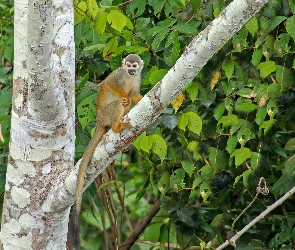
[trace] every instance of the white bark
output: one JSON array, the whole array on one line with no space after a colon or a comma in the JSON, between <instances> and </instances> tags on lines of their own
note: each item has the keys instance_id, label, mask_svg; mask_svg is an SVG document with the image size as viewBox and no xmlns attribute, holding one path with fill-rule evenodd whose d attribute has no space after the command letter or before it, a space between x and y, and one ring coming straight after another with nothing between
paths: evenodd
<instances>
[{"instance_id":1,"label":"white bark","mask_svg":"<svg viewBox=\"0 0 295 250\"><path fill-rule=\"evenodd\" d=\"M74 201L77 169L79 165L73 166L74 152L74 58L73 23L73 8L71 0L34 0L15 0L15 67L13 101L12 122L10 145L10 158L7 173L7 180L1 232L1 240L5 249L65 249L68 218L70 206ZM168 73L141 101L127 116L133 126L131 130L126 130L119 134L115 134L110 131L106 134L96 150L87 174L86 187L103 171L116 155L146 129L166 107L186 86L219 48L233 36L246 22L253 15L265 4L268 0L234 0L205 30L195 37L184 53Z\"/></svg>"},{"instance_id":2,"label":"white bark","mask_svg":"<svg viewBox=\"0 0 295 250\"><path fill-rule=\"evenodd\" d=\"M1 239L4 249L65 249L69 212L70 208L64 181L65 177L74 164L74 142L75 138L74 125L74 113L75 109L74 94L75 67L74 59L73 6L72 0L57 1L35 0L16 0L14 5L15 15L15 46L13 102L10 145L10 153L5 190L5 200L2 218Z\"/></svg>"}]
</instances>

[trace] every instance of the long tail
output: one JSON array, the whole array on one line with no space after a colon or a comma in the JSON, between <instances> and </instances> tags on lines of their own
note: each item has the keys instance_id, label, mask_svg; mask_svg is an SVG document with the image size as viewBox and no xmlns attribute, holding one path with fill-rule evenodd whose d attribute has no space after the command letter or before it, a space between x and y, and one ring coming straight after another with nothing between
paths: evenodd
<instances>
[{"instance_id":1,"label":"long tail","mask_svg":"<svg viewBox=\"0 0 295 250\"><path fill-rule=\"evenodd\" d=\"M100 127L96 127L95 133L94 134L84 154L80 163L79 169L77 177L76 196L76 198L73 213L73 226L72 230L73 234L73 244L75 249L78 250L80 249L80 236L79 217L81 209L82 197L82 196L84 189L84 179L86 172L86 170L89 164L95 150L98 144L102 137L106 132L105 128Z\"/></svg>"}]
</instances>

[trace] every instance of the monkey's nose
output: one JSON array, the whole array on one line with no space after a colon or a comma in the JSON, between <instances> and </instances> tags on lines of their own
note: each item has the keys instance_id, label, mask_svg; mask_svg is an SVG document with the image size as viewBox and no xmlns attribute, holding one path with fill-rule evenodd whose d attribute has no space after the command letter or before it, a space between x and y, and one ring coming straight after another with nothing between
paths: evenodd
<instances>
[{"instance_id":1,"label":"monkey's nose","mask_svg":"<svg viewBox=\"0 0 295 250\"><path fill-rule=\"evenodd\" d=\"M136 69L128 69L128 73L131 75L136 75Z\"/></svg>"}]
</instances>

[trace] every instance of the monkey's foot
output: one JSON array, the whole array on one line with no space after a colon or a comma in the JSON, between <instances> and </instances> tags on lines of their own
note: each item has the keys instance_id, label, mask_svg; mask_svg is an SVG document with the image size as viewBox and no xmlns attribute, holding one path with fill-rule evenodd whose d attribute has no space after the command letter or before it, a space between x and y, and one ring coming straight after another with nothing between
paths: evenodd
<instances>
[{"instance_id":1,"label":"monkey's foot","mask_svg":"<svg viewBox=\"0 0 295 250\"><path fill-rule=\"evenodd\" d=\"M124 122L122 117L119 122L115 123L112 127L113 132L117 132L116 133L120 132L124 129L128 128L132 128L133 127L131 123L127 122Z\"/></svg>"}]
</instances>

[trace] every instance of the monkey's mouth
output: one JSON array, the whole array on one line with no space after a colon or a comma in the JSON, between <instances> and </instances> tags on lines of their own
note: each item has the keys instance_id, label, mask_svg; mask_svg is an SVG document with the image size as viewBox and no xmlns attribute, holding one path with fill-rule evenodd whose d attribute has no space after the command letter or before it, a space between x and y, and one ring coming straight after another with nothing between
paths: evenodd
<instances>
[{"instance_id":1,"label":"monkey's mouth","mask_svg":"<svg viewBox=\"0 0 295 250\"><path fill-rule=\"evenodd\" d=\"M128 69L128 73L131 75L135 75L136 77L136 70L134 69Z\"/></svg>"}]
</instances>

